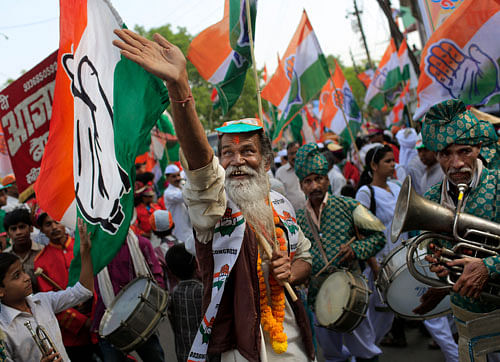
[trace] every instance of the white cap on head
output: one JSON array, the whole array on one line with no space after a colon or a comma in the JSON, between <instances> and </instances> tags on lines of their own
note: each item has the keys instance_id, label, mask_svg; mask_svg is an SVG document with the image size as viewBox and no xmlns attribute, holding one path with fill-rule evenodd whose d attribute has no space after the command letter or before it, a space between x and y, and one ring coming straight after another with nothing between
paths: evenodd
<instances>
[{"instance_id":1,"label":"white cap on head","mask_svg":"<svg viewBox=\"0 0 500 362\"><path fill-rule=\"evenodd\" d=\"M279 157L286 157L287 155L287 150L285 149L283 149L279 151L278 154Z\"/></svg>"},{"instance_id":2,"label":"white cap on head","mask_svg":"<svg viewBox=\"0 0 500 362\"><path fill-rule=\"evenodd\" d=\"M281 163L281 159L279 156L277 157L274 158L274 163Z\"/></svg>"},{"instance_id":3,"label":"white cap on head","mask_svg":"<svg viewBox=\"0 0 500 362\"><path fill-rule=\"evenodd\" d=\"M179 167L174 164L169 164L165 169L165 174L170 174L179 173L180 171Z\"/></svg>"}]
</instances>

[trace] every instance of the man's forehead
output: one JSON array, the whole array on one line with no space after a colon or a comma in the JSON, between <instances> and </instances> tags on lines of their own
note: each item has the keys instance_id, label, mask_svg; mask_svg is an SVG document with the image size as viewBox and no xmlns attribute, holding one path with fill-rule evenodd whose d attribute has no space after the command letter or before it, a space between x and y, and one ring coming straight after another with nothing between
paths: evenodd
<instances>
[{"instance_id":1,"label":"man's forehead","mask_svg":"<svg viewBox=\"0 0 500 362\"><path fill-rule=\"evenodd\" d=\"M464 149L475 148L480 148L480 145L470 145L464 144L466 145L458 144L451 144L441 151L439 152L456 152Z\"/></svg>"},{"instance_id":2,"label":"man's forehead","mask_svg":"<svg viewBox=\"0 0 500 362\"><path fill-rule=\"evenodd\" d=\"M226 133L222 135L221 142L221 147L226 147L237 146L245 144L252 144L257 145L259 141L258 134L254 133Z\"/></svg>"}]
</instances>

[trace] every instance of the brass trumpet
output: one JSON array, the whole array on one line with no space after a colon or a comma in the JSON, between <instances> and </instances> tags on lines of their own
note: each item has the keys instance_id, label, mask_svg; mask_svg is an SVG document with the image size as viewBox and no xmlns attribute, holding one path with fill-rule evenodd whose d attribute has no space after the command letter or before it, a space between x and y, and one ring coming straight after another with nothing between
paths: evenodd
<instances>
[{"instance_id":1,"label":"brass trumpet","mask_svg":"<svg viewBox=\"0 0 500 362\"><path fill-rule=\"evenodd\" d=\"M422 243L432 239L438 239L450 241L453 245L452 249L440 248L441 253L440 262L446 262L454 259L472 257L483 258L499 254L500 246L500 224L461 212L463 197L468 185L458 185L459 192L458 203L455 212L422 197L416 193L411 184L411 179L408 175L403 184L397 202L391 229L391 238L394 243L402 232L417 230L427 230L414 239L408 248L407 257L408 270L414 278L428 285L438 288L451 288L463 271L462 267L452 267L446 281L432 278L418 271L415 262L418 249ZM481 294L481 299L496 304L500 305L500 284L489 281ZM422 269L422 265L418 266Z\"/></svg>"},{"instance_id":2,"label":"brass trumpet","mask_svg":"<svg viewBox=\"0 0 500 362\"><path fill-rule=\"evenodd\" d=\"M44 327L40 326L37 326L36 331L33 328L30 321L26 321L24 324L27 328L31 335L41 352L43 357L44 357L58 353L53 342Z\"/></svg>"}]
</instances>

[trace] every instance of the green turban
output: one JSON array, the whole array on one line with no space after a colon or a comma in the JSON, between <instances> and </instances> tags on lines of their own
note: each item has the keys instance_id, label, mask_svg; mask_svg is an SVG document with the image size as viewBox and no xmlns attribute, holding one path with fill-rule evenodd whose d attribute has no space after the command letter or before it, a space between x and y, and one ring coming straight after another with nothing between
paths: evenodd
<instances>
[{"instance_id":1,"label":"green turban","mask_svg":"<svg viewBox=\"0 0 500 362\"><path fill-rule=\"evenodd\" d=\"M423 143L428 150L435 151L441 151L453 144L470 145L475 145L481 143L481 129L479 121L471 111L467 110L465 105L462 101L455 99L451 99L435 105L426 113L424 122L422 128L422 135Z\"/></svg>"},{"instance_id":2,"label":"green turban","mask_svg":"<svg viewBox=\"0 0 500 362\"><path fill-rule=\"evenodd\" d=\"M483 120L479 120L480 130L481 154L488 164L488 168L493 169L498 167L500 160L500 156L498 148L498 137L494 127L490 122Z\"/></svg>"},{"instance_id":3,"label":"green turban","mask_svg":"<svg viewBox=\"0 0 500 362\"><path fill-rule=\"evenodd\" d=\"M299 148L296 155L294 170L300 181L311 174L327 175L328 171L328 162L315 143L309 143Z\"/></svg>"}]
</instances>

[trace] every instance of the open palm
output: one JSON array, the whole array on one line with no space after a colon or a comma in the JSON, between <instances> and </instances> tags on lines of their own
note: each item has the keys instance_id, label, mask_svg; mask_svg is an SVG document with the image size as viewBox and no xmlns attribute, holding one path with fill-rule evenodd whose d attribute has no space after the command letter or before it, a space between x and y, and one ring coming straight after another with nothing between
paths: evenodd
<instances>
[{"instance_id":1,"label":"open palm","mask_svg":"<svg viewBox=\"0 0 500 362\"><path fill-rule=\"evenodd\" d=\"M168 41L159 34L153 34L154 42L127 29L113 31L121 40L114 40L112 44L121 49L122 55L139 65L149 72L168 82L177 82L186 73L185 69L186 61L184 56L179 48Z\"/></svg>"}]
</instances>

